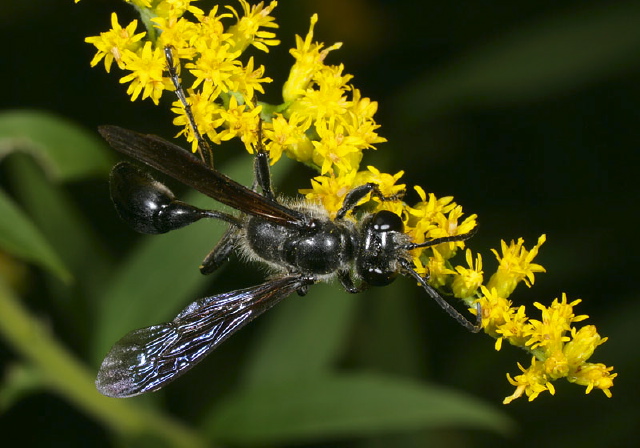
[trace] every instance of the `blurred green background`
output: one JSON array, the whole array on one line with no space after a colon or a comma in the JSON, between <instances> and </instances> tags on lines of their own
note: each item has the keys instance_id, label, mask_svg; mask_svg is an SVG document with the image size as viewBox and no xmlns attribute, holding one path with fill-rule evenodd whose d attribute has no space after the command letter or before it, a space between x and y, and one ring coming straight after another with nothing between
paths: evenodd
<instances>
[{"instance_id":1,"label":"blurred green background","mask_svg":"<svg viewBox=\"0 0 640 448\"><path fill-rule=\"evenodd\" d=\"M495 353L492 338L465 332L408 279L352 297L336 286L317 286L303 299L294 296L232 338L194 370L158 394L126 400L105 399L93 390L91 381L107 348L127 331L166 320L195 298L260 283L262 271L234 260L215 278L202 278L196 268L223 230L218 224L201 223L165 236L140 237L118 220L108 197L107 171L118 158L96 135L98 124L113 124L170 138L175 133L168 108L129 100L117 74L88 66L94 52L83 38L108 30L111 10L118 11L123 25L136 16L128 6L119 1L1 2L0 6L1 59L0 150L0 295L12 299L0 305L3 338L0 342L0 433L3 440L20 440L21 446L222 446L377 447L594 446L620 447L636 445L640 415L638 350L633 340L640 316L635 269L639 269L637 155L640 138L640 2L550 1L423 2L378 0L282 1L275 12L283 45L258 58L275 81L267 94L276 102L290 65L294 34L306 34L311 13L320 14L315 36L322 42L344 41L343 49L331 53L328 63L344 63L362 94L380 102L377 118L388 141L364 160L390 173L405 169L404 181L442 196L453 195L466 212L479 214L480 229L469 246L483 254L486 276L497 266L489 249L522 236L530 248L542 232L549 237L537 260L548 272L537 276L534 288L519 287L511 298L533 313L532 302L548 304L565 291L570 299L584 299L576 311L611 339L597 350L592 361L613 365L619 374L609 400L598 390L585 397L584 388L559 381L555 398L546 393L530 404L523 398L505 407L500 402L513 391L504 373L518 374L516 362L529 363L527 355L508 346ZM250 184L252 159L231 143L215 150L221 171ZM291 193L308 186L309 170L285 162L274 170L280 191ZM208 206L212 202L177 187L182 196ZM18 302L29 314L6 305Z\"/></svg>"}]
</instances>

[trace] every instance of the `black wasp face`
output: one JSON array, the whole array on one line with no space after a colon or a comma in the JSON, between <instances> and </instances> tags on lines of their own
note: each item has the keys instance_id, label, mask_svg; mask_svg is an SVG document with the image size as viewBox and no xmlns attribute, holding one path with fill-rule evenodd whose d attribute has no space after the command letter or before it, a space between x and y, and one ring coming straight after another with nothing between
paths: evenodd
<instances>
[{"instance_id":1,"label":"black wasp face","mask_svg":"<svg viewBox=\"0 0 640 448\"><path fill-rule=\"evenodd\" d=\"M376 213L367 218L363 225L363 238L356 262L356 266L358 273L367 284L374 286L384 286L390 284L398 276L397 262L403 251L402 246L408 240L404 233L404 224L399 216L389 211L384 210Z\"/></svg>"}]
</instances>

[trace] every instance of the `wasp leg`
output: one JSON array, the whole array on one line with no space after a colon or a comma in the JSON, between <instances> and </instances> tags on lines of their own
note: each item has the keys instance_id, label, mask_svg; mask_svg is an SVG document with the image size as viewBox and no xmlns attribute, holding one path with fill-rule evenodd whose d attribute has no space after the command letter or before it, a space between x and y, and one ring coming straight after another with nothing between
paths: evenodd
<instances>
[{"instance_id":1,"label":"wasp leg","mask_svg":"<svg viewBox=\"0 0 640 448\"><path fill-rule=\"evenodd\" d=\"M359 202L365 198L369 193L383 201L391 201L400 199L405 194L403 192L390 196L386 196L382 193L377 184L373 183L368 183L354 188L346 195L342 206L336 215L336 220L343 219L346 214L357 206Z\"/></svg>"},{"instance_id":2,"label":"wasp leg","mask_svg":"<svg viewBox=\"0 0 640 448\"><path fill-rule=\"evenodd\" d=\"M224 264L228 259L235 247L238 239L238 229L234 226L230 226L215 247L208 254L200 265L200 271L204 276L212 273Z\"/></svg>"}]
</instances>

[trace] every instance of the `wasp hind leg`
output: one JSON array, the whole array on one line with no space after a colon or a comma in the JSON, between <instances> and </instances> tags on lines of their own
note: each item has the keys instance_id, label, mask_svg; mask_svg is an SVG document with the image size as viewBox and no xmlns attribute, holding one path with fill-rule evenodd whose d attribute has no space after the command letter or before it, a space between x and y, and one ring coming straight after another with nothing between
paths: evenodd
<instances>
[{"instance_id":1,"label":"wasp hind leg","mask_svg":"<svg viewBox=\"0 0 640 448\"><path fill-rule=\"evenodd\" d=\"M237 227L232 225L226 231L220 240L204 259L200 266L200 271L203 275L207 275L213 273L225 263L229 258L236 246L239 235L238 234L239 232Z\"/></svg>"}]
</instances>

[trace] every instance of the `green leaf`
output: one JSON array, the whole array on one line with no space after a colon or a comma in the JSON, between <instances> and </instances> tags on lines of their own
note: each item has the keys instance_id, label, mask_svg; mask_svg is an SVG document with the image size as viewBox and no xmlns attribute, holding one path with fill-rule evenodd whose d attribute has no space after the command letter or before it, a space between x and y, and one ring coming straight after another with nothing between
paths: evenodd
<instances>
[{"instance_id":1,"label":"green leaf","mask_svg":"<svg viewBox=\"0 0 640 448\"><path fill-rule=\"evenodd\" d=\"M148 441L149 434L166 442L167 446L184 447L200 447L205 446L198 435L166 415L142 406L134 401L116 400L100 395L95 389L93 373L70 352L49 330L49 325L35 318L23 305L23 301L12 292L0 276L0 335L24 360L32 370L22 381L25 387L37 387L39 382L74 405L89 418L100 422L121 436L133 438L142 437ZM0 397L10 401L12 397ZM138 443L130 446L141 446Z\"/></svg>"},{"instance_id":2,"label":"green leaf","mask_svg":"<svg viewBox=\"0 0 640 448\"><path fill-rule=\"evenodd\" d=\"M10 153L16 151L23 151L32 154L51 178L69 181L92 176L98 174L105 175L112 164L112 159L105 143L98 137L96 133L92 133L70 121L49 113L40 111L19 110L0 112L0 159Z\"/></svg>"},{"instance_id":3,"label":"green leaf","mask_svg":"<svg viewBox=\"0 0 640 448\"><path fill-rule=\"evenodd\" d=\"M347 294L337 285L315 285L306 297L293 296L272 311L266 324L266 330L260 336L247 365L245 381L250 385L281 381L286 378L298 378L302 376L317 375L326 372L342 353L359 297Z\"/></svg>"},{"instance_id":4,"label":"green leaf","mask_svg":"<svg viewBox=\"0 0 640 448\"><path fill-rule=\"evenodd\" d=\"M391 285L381 288L371 288L365 293L366 313L358 317L358 331L354 333L352 344L355 348L350 351L353 357L352 362L362 368L402 376L418 376L427 369L426 361L428 357L430 347L421 328L422 322L416 312L419 300L430 302L426 307L435 314L440 313L437 304L426 295L413 279L398 279Z\"/></svg>"},{"instance_id":5,"label":"green leaf","mask_svg":"<svg viewBox=\"0 0 640 448\"><path fill-rule=\"evenodd\" d=\"M15 256L36 264L48 270L53 274L65 281L69 281L71 276L64 264L38 229L16 204L8 197L4 191L0 190L0 248Z\"/></svg>"},{"instance_id":6,"label":"green leaf","mask_svg":"<svg viewBox=\"0 0 640 448\"><path fill-rule=\"evenodd\" d=\"M98 137L69 121L49 113L37 111L5 111L0 114L0 159L18 151L32 156L50 179L66 181L92 176L98 173L106 175L110 163L106 146ZM20 210L3 192L0 198L0 246L9 252L44 267L65 280L70 280L70 274L37 225ZM13 175L17 196L22 198L22 193L28 190L32 192L46 190L30 187L43 184L39 180L20 178L16 179L17 173L9 171L8 175ZM46 208L40 208L36 211L46 215L45 210L52 208L54 212L60 211L53 202L45 202ZM72 229L59 224L58 228L64 228L66 235L72 234ZM51 221L45 217L45 225L51 226ZM65 214L59 212L56 216Z\"/></svg>"},{"instance_id":7,"label":"green leaf","mask_svg":"<svg viewBox=\"0 0 640 448\"><path fill-rule=\"evenodd\" d=\"M559 92L579 88L585 84L632 67L637 63L637 49L640 44L640 4L636 2L622 2L617 4L608 2L587 9L582 5L561 15L545 18L520 27L511 33L501 33L498 39L464 55L438 72L429 74L399 94L397 109L403 112L401 119L413 121L457 107L498 105L532 100Z\"/></svg>"},{"instance_id":8,"label":"green leaf","mask_svg":"<svg viewBox=\"0 0 640 448\"><path fill-rule=\"evenodd\" d=\"M68 268L75 274L74 288L78 288L75 294L67 290L60 291L61 303L79 309L77 302L71 299L70 293L83 301L96 296L96 291L100 291L104 288L103 283L110 266L110 259L105 245L87 219L87 211L79 209L79 204L72 199L64 185L52 182L44 176L40 165L35 164L33 158L17 153L6 161L8 176L17 201L19 202ZM102 201L106 204L110 203L106 194ZM105 192L107 180L103 178ZM68 309L64 312L74 312Z\"/></svg>"},{"instance_id":9,"label":"green leaf","mask_svg":"<svg viewBox=\"0 0 640 448\"><path fill-rule=\"evenodd\" d=\"M370 374L318 377L285 382L247 389L231 396L214 412L203 421L205 430L214 440L231 444L273 444L298 443L339 438L368 436L373 434L434 428L451 427L480 429L506 434L512 429L513 423L500 411L475 399L438 386Z\"/></svg>"},{"instance_id":10,"label":"green leaf","mask_svg":"<svg viewBox=\"0 0 640 448\"><path fill-rule=\"evenodd\" d=\"M45 388L45 384L43 380L41 372L31 366L15 363L8 366L5 370L3 381L0 387L0 414L4 413L26 396L33 393L38 392Z\"/></svg>"}]
</instances>

